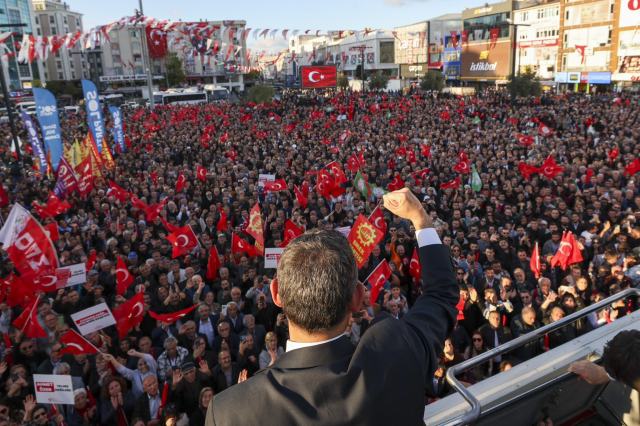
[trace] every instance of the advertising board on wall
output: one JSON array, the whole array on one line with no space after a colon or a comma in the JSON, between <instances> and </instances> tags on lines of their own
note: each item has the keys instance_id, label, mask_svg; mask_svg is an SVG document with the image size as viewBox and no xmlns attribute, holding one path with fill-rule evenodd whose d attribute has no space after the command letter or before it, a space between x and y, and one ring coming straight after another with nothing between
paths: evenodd
<instances>
[{"instance_id":1,"label":"advertising board on wall","mask_svg":"<svg viewBox=\"0 0 640 426\"><path fill-rule=\"evenodd\" d=\"M510 42L499 42L491 49L489 43L470 43L462 47L461 54L461 71L462 79L471 80L502 80L508 78L510 71Z\"/></svg>"}]
</instances>

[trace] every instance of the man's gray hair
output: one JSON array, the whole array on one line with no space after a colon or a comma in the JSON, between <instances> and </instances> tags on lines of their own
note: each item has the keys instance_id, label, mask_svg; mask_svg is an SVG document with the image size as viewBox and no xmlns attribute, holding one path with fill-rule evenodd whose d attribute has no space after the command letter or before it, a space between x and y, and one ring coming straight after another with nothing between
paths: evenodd
<instances>
[{"instance_id":1,"label":"man's gray hair","mask_svg":"<svg viewBox=\"0 0 640 426\"><path fill-rule=\"evenodd\" d=\"M59 375L63 371L68 369L70 373L70 366L68 363L62 362L60 363L54 367L53 372L54 375Z\"/></svg>"},{"instance_id":2,"label":"man's gray hair","mask_svg":"<svg viewBox=\"0 0 640 426\"><path fill-rule=\"evenodd\" d=\"M251 314L246 314L243 319L243 324L246 328L247 324L247 319L254 319L255 321L255 317Z\"/></svg>"},{"instance_id":3,"label":"man's gray hair","mask_svg":"<svg viewBox=\"0 0 640 426\"><path fill-rule=\"evenodd\" d=\"M310 333L328 332L343 320L348 313L351 300L358 282L358 266L349 242L344 235L336 231L314 229L296 238L285 249L278 264L278 286L284 312L289 320Z\"/></svg>"},{"instance_id":4,"label":"man's gray hair","mask_svg":"<svg viewBox=\"0 0 640 426\"><path fill-rule=\"evenodd\" d=\"M538 281L538 284L541 285L545 282L547 282L548 281L551 285L551 281L550 279L545 277L541 277Z\"/></svg>"},{"instance_id":5,"label":"man's gray hair","mask_svg":"<svg viewBox=\"0 0 640 426\"><path fill-rule=\"evenodd\" d=\"M171 336L166 339L165 340L163 344L163 345L166 350L168 345L169 346L175 343L176 345L178 344L178 340L175 337Z\"/></svg>"}]
</instances>

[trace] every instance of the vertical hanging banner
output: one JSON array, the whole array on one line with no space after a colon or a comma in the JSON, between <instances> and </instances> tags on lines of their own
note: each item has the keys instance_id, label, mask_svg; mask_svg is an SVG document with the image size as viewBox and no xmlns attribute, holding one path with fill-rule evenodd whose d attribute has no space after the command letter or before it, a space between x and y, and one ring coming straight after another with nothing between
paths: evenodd
<instances>
[{"instance_id":1,"label":"vertical hanging banner","mask_svg":"<svg viewBox=\"0 0 640 426\"><path fill-rule=\"evenodd\" d=\"M40 172L42 175L46 174L47 168L47 163L46 154L40 141L37 130L33 121L29 115L23 110L21 113L22 118L29 136L31 145L33 149L35 155L38 159Z\"/></svg>"},{"instance_id":2,"label":"vertical hanging banner","mask_svg":"<svg viewBox=\"0 0 640 426\"><path fill-rule=\"evenodd\" d=\"M94 83L89 80L81 79L84 94L84 98L86 106L88 120L90 129L99 152L101 154L104 135L104 126L101 108L100 105L98 91Z\"/></svg>"},{"instance_id":3,"label":"vertical hanging banner","mask_svg":"<svg viewBox=\"0 0 640 426\"><path fill-rule=\"evenodd\" d=\"M122 152L126 151L125 150L125 144L123 131L122 120L122 116L119 107L115 106L110 106L109 109L111 113L113 121L114 137L115 142L120 145Z\"/></svg>"},{"instance_id":4,"label":"vertical hanging banner","mask_svg":"<svg viewBox=\"0 0 640 426\"><path fill-rule=\"evenodd\" d=\"M46 89L34 88L33 91L36 108L37 117L39 122L44 142L45 149L50 155L53 170L57 171L58 167L63 151L62 140L57 105L54 95Z\"/></svg>"}]
</instances>

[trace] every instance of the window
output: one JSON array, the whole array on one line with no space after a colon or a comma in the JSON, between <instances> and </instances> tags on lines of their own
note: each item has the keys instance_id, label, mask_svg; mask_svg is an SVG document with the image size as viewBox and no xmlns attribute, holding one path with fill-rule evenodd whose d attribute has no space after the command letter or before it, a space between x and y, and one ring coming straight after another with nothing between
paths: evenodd
<instances>
[{"instance_id":1,"label":"window","mask_svg":"<svg viewBox=\"0 0 640 426\"><path fill-rule=\"evenodd\" d=\"M81 63L82 64L82 68L85 69L86 69L86 61L85 63L84 58Z\"/></svg>"},{"instance_id":2,"label":"window","mask_svg":"<svg viewBox=\"0 0 640 426\"><path fill-rule=\"evenodd\" d=\"M41 33L41 29L39 28L37 28L37 35L39 36L43 35Z\"/></svg>"},{"instance_id":3,"label":"window","mask_svg":"<svg viewBox=\"0 0 640 426\"><path fill-rule=\"evenodd\" d=\"M70 68L72 68L73 70L74 66L74 62L72 58L71 58L70 62L69 65L70 63Z\"/></svg>"},{"instance_id":4,"label":"window","mask_svg":"<svg viewBox=\"0 0 640 426\"><path fill-rule=\"evenodd\" d=\"M518 34L518 39L521 40L527 40L528 38L528 33L525 29L525 31L519 31Z\"/></svg>"},{"instance_id":5,"label":"window","mask_svg":"<svg viewBox=\"0 0 640 426\"><path fill-rule=\"evenodd\" d=\"M76 79L76 75L75 71L72 71L71 73L71 77L72 79Z\"/></svg>"},{"instance_id":6,"label":"window","mask_svg":"<svg viewBox=\"0 0 640 426\"><path fill-rule=\"evenodd\" d=\"M111 49L112 51L117 50L119 50L119 43L111 43Z\"/></svg>"},{"instance_id":7,"label":"window","mask_svg":"<svg viewBox=\"0 0 640 426\"><path fill-rule=\"evenodd\" d=\"M83 71L83 78L87 79L88 77L87 72L85 71Z\"/></svg>"},{"instance_id":8,"label":"window","mask_svg":"<svg viewBox=\"0 0 640 426\"><path fill-rule=\"evenodd\" d=\"M66 26L68 23L68 21L66 16L64 16L63 18L63 22Z\"/></svg>"},{"instance_id":9,"label":"window","mask_svg":"<svg viewBox=\"0 0 640 426\"><path fill-rule=\"evenodd\" d=\"M55 26L51 27L50 26L51 35L57 35L57 30Z\"/></svg>"},{"instance_id":10,"label":"window","mask_svg":"<svg viewBox=\"0 0 640 426\"><path fill-rule=\"evenodd\" d=\"M76 28L79 30L81 26L80 23L79 19L76 18Z\"/></svg>"},{"instance_id":11,"label":"window","mask_svg":"<svg viewBox=\"0 0 640 426\"><path fill-rule=\"evenodd\" d=\"M123 68L121 67L115 67L114 70L114 74L117 75L123 75Z\"/></svg>"},{"instance_id":12,"label":"window","mask_svg":"<svg viewBox=\"0 0 640 426\"><path fill-rule=\"evenodd\" d=\"M139 30L137 29L130 29L130 37L133 38L138 38L139 36Z\"/></svg>"},{"instance_id":13,"label":"window","mask_svg":"<svg viewBox=\"0 0 640 426\"><path fill-rule=\"evenodd\" d=\"M70 31L69 32L69 28L70 27L66 26L62 29L64 30L64 34L68 34Z\"/></svg>"},{"instance_id":14,"label":"window","mask_svg":"<svg viewBox=\"0 0 640 426\"><path fill-rule=\"evenodd\" d=\"M29 77L31 76L30 71L30 65L27 64L21 65L19 63L18 68L20 77Z\"/></svg>"},{"instance_id":15,"label":"window","mask_svg":"<svg viewBox=\"0 0 640 426\"><path fill-rule=\"evenodd\" d=\"M64 80L64 76L62 72L58 72L58 80Z\"/></svg>"},{"instance_id":16,"label":"window","mask_svg":"<svg viewBox=\"0 0 640 426\"><path fill-rule=\"evenodd\" d=\"M56 50L55 56L56 58L60 58L61 57L60 50L58 50L57 52Z\"/></svg>"},{"instance_id":17,"label":"window","mask_svg":"<svg viewBox=\"0 0 640 426\"><path fill-rule=\"evenodd\" d=\"M56 23L55 18L55 16L54 15L50 15L49 18L49 22L50 24L54 24Z\"/></svg>"},{"instance_id":18,"label":"window","mask_svg":"<svg viewBox=\"0 0 640 426\"><path fill-rule=\"evenodd\" d=\"M380 63L388 63L390 64L395 63L395 58L394 54L395 46L395 42L391 41L392 42L383 42L381 41L379 46L380 56Z\"/></svg>"},{"instance_id":19,"label":"window","mask_svg":"<svg viewBox=\"0 0 640 426\"><path fill-rule=\"evenodd\" d=\"M566 31L564 34L563 44L563 48L566 49L568 45L568 34Z\"/></svg>"},{"instance_id":20,"label":"window","mask_svg":"<svg viewBox=\"0 0 640 426\"><path fill-rule=\"evenodd\" d=\"M468 31L469 41L475 41L475 32L482 30L483 38L489 38L490 30L493 29L499 29L499 38L510 37L510 12L505 12L496 14L464 20L463 25L464 30Z\"/></svg>"},{"instance_id":21,"label":"window","mask_svg":"<svg viewBox=\"0 0 640 426\"><path fill-rule=\"evenodd\" d=\"M561 66L562 71L566 71L567 67L567 55L565 52L562 57L562 61Z\"/></svg>"},{"instance_id":22,"label":"window","mask_svg":"<svg viewBox=\"0 0 640 426\"><path fill-rule=\"evenodd\" d=\"M24 22L22 20L21 13L19 9L9 8L7 10L8 12L9 22L15 24ZM24 30L24 27L12 27L12 31L17 33L22 34ZM31 31L29 30L27 29L27 31Z\"/></svg>"},{"instance_id":23,"label":"window","mask_svg":"<svg viewBox=\"0 0 640 426\"><path fill-rule=\"evenodd\" d=\"M570 16L569 12L571 11L567 10L566 11L565 16L565 20L569 20L569 16Z\"/></svg>"},{"instance_id":24,"label":"window","mask_svg":"<svg viewBox=\"0 0 640 426\"><path fill-rule=\"evenodd\" d=\"M35 20L36 25L39 25L39 19L36 15Z\"/></svg>"},{"instance_id":25,"label":"window","mask_svg":"<svg viewBox=\"0 0 640 426\"><path fill-rule=\"evenodd\" d=\"M44 73L45 80L49 80L48 74L49 73L45 72Z\"/></svg>"},{"instance_id":26,"label":"window","mask_svg":"<svg viewBox=\"0 0 640 426\"><path fill-rule=\"evenodd\" d=\"M520 15L520 19L523 23L524 22L528 21L528 12L522 12Z\"/></svg>"},{"instance_id":27,"label":"window","mask_svg":"<svg viewBox=\"0 0 640 426\"><path fill-rule=\"evenodd\" d=\"M62 62L60 61L56 61L56 68L58 69L62 69Z\"/></svg>"},{"instance_id":28,"label":"window","mask_svg":"<svg viewBox=\"0 0 640 426\"><path fill-rule=\"evenodd\" d=\"M133 43L132 44L132 49L135 50L140 50L140 43L136 42L135 42Z\"/></svg>"}]
</instances>

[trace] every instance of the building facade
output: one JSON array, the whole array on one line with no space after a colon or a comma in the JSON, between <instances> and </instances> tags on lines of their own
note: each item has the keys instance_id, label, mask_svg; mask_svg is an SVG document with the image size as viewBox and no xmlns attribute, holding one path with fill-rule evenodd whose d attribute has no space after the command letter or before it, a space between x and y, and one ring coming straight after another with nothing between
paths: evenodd
<instances>
[{"instance_id":1,"label":"building facade","mask_svg":"<svg viewBox=\"0 0 640 426\"><path fill-rule=\"evenodd\" d=\"M394 56L394 37L391 30L380 29L371 31L367 34L359 34L359 37L352 35L340 41L340 60L344 59L342 63L341 71L346 75L350 77L356 77L356 73L358 66L361 65L361 70L364 70L365 78L373 73L381 72L392 77L398 77L398 68ZM361 79L361 74L356 78Z\"/></svg>"},{"instance_id":2,"label":"building facade","mask_svg":"<svg viewBox=\"0 0 640 426\"><path fill-rule=\"evenodd\" d=\"M460 71L461 67L461 43L460 32L455 33L455 46L454 43L453 34L444 36L443 74L448 86L459 86L461 75Z\"/></svg>"},{"instance_id":3,"label":"building facade","mask_svg":"<svg viewBox=\"0 0 640 426\"><path fill-rule=\"evenodd\" d=\"M23 34L27 34L37 36L35 31L36 25L35 16L33 12L33 5L30 0L0 0L0 24L27 24L22 27L12 27L4 28L3 31L11 31L13 33L5 43L5 45L11 52L16 51L14 43L21 43ZM33 61L30 65L29 63L21 64L17 63L17 52L16 55L8 59L8 67L4 68L5 80L8 84L10 92L16 92L15 95L21 96L23 90L28 90L33 87L32 82L37 79L43 80L44 72L42 65L39 61Z\"/></svg>"},{"instance_id":4,"label":"building facade","mask_svg":"<svg viewBox=\"0 0 640 426\"><path fill-rule=\"evenodd\" d=\"M528 69L534 72L541 80L554 80L556 67L558 60L558 46L560 26L560 0L552 0L544 3L515 11L514 20L516 27L517 49L515 53L516 67L516 73L521 73Z\"/></svg>"},{"instance_id":5,"label":"building facade","mask_svg":"<svg viewBox=\"0 0 640 426\"><path fill-rule=\"evenodd\" d=\"M617 25L612 34L612 43L615 49L615 57L616 61L612 76L612 80L617 90L640 91L640 31L637 29L640 24L640 2L636 0L630 1L627 0L616 3L614 12Z\"/></svg>"},{"instance_id":6,"label":"building facade","mask_svg":"<svg viewBox=\"0 0 640 426\"><path fill-rule=\"evenodd\" d=\"M36 27L36 36L43 36L50 37L83 31L82 14L71 10L69 5L59 0L32 0L34 11ZM50 54L46 60L40 61L44 70L44 81L77 81L90 78L90 71L88 65L88 55L81 52L80 43L76 43L75 47L69 50L61 48L54 55Z\"/></svg>"}]
</instances>

